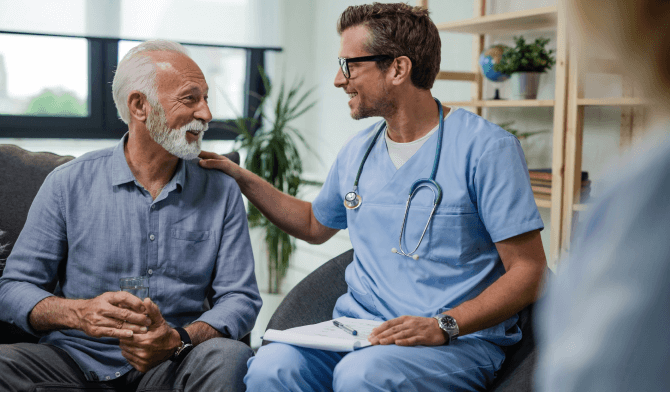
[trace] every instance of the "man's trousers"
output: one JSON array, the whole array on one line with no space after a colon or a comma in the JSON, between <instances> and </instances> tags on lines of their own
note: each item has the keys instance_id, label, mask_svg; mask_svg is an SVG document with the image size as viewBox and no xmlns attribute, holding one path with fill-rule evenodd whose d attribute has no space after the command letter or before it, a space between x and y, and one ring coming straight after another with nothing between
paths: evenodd
<instances>
[{"instance_id":1,"label":"man's trousers","mask_svg":"<svg viewBox=\"0 0 670 393\"><path fill-rule=\"evenodd\" d=\"M246 361L254 355L250 347L241 342L225 338L214 338L199 344L180 362L168 360L155 367L146 373L141 373L135 369L114 380L102 382L87 381L85 375L72 358L62 349L49 345L25 343L0 345L0 391L194 391L245 391L243 380L246 371Z\"/></svg>"}]
</instances>

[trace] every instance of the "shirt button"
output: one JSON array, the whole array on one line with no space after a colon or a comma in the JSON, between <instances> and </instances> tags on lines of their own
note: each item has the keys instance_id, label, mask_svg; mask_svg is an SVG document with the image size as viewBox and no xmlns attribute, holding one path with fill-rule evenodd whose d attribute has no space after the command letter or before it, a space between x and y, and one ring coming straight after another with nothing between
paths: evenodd
<instances>
[{"instance_id":1,"label":"shirt button","mask_svg":"<svg viewBox=\"0 0 670 393\"><path fill-rule=\"evenodd\" d=\"M121 373L120 375L120 372L117 372L115 373L116 377L120 377Z\"/></svg>"},{"instance_id":2,"label":"shirt button","mask_svg":"<svg viewBox=\"0 0 670 393\"><path fill-rule=\"evenodd\" d=\"M153 270L152 269L148 269L147 273L150 275L152 275L153 274Z\"/></svg>"},{"instance_id":3,"label":"shirt button","mask_svg":"<svg viewBox=\"0 0 670 393\"><path fill-rule=\"evenodd\" d=\"M149 237L151 241L154 241L155 239L155 237L152 233Z\"/></svg>"},{"instance_id":4,"label":"shirt button","mask_svg":"<svg viewBox=\"0 0 670 393\"><path fill-rule=\"evenodd\" d=\"M107 380L111 380L111 377L110 376L106 376L105 379Z\"/></svg>"},{"instance_id":5,"label":"shirt button","mask_svg":"<svg viewBox=\"0 0 670 393\"><path fill-rule=\"evenodd\" d=\"M152 210L155 209L155 205L151 205L151 208Z\"/></svg>"}]
</instances>

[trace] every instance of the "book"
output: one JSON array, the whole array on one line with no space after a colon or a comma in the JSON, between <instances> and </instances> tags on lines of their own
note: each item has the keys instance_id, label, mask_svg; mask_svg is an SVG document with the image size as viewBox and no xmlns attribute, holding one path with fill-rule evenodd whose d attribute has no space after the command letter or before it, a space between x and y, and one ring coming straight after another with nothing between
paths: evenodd
<instances>
[{"instance_id":1,"label":"book","mask_svg":"<svg viewBox=\"0 0 670 393\"><path fill-rule=\"evenodd\" d=\"M549 168L544 168L546 169L535 169L529 170L529 175L531 179L551 180L552 179L552 175L551 171L553 171ZM588 180L588 172L582 170L581 175L581 181Z\"/></svg>"},{"instance_id":2,"label":"book","mask_svg":"<svg viewBox=\"0 0 670 393\"><path fill-rule=\"evenodd\" d=\"M532 186L538 186L551 187L552 183L552 180L532 179L532 177L530 181ZM583 180L581 183L581 187L583 188L587 187L591 185L591 180Z\"/></svg>"},{"instance_id":3,"label":"book","mask_svg":"<svg viewBox=\"0 0 670 393\"><path fill-rule=\"evenodd\" d=\"M373 329L385 321L377 321L357 319L345 317L341 317L336 319L323 322L316 324L302 326L281 331L280 330L268 329L263 336L263 340L286 343L297 346L316 349L340 352L349 352L372 345L367 339ZM357 331L356 335L351 334L342 329L335 326L332 321L337 321Z\"/></svg>"},{"instance_id":4,"label":"book","mask_svg":"<svg viewBox=\"0 0 670 393\"><path fill-rule=\"evenodd\" d=\"M543 186L539 186L531 185L531 186L533 193L542 194L551 194L551 187Z\"/></svg>"}]
</instances>

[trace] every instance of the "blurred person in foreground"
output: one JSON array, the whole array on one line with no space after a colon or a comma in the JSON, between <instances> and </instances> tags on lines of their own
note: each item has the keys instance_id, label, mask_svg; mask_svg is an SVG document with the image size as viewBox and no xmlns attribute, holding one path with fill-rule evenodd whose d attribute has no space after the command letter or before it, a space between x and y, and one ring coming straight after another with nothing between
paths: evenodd
<instances>
[{"instance_id":1,"label":"blurred person in foreground","mask_svg":"<svg viewBox=\"0 0 670 393\"><path fill-rule=\"evenodd\" d=\"M0 284L0 318L40 337L39 344L23 343L0 346L0 390L193 391L244 390L243 378L252 349L238 340L252 329L261 304L255 277L246 216L239 188L231 177L198 167L197 160L202 138L212 117L207 102L208 86L201 71L180 44L166 41L147 41L132 49L119 64L112 87L118 112L130 129L115 146L86 154L55 169L45 181L34 200L25 225L9 257ZM148 276L148 298L141 299L119 289L119 278Z\"/></svg>"},{"instance_id":2,"label":"blurred person in foreground","mask_svg":"<svg viewBox=\"0 0 670 393\"><path fill-rule=\"evenodd\" d=\"M576 232L570 256L560 264L556 280L552 282L538 319L541 336L539 367L536 376L536 389L553 391L670 391L670 328L670 205L670 41L670 0L613 0L589 1L567 0L569 20L576 25L570 30L579 34L578 44L582 53L590 40L606 46L617 55L626 71L641 87L652 103L651 129L645 141L633 147L607 180L609 186L589 213L584 225Z\"/></svg>"}]
</instances>

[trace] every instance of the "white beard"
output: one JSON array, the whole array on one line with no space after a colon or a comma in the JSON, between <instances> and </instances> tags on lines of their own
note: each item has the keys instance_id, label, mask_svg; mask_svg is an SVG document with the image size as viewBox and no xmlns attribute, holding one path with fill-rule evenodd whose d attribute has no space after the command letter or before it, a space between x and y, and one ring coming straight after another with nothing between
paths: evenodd
<instances>
[{"instance_id":1,"label":"white beard","mask_svg":"<svg viewBox=\"0 0 670 393\"><path fill-rule=\"evenodd\" d=\"M146 125L153 140L160 145L171 154L179 158L186 160L197 158L201 151L201 142L205 133L209 125L198 120L194 120L178 129L172 129L167 126L167 120L162 106L159 102L147 117ZM198 135L198 140L189 143L185 135L187 131L195 131Z\"/></svg>"}]
</instances>

